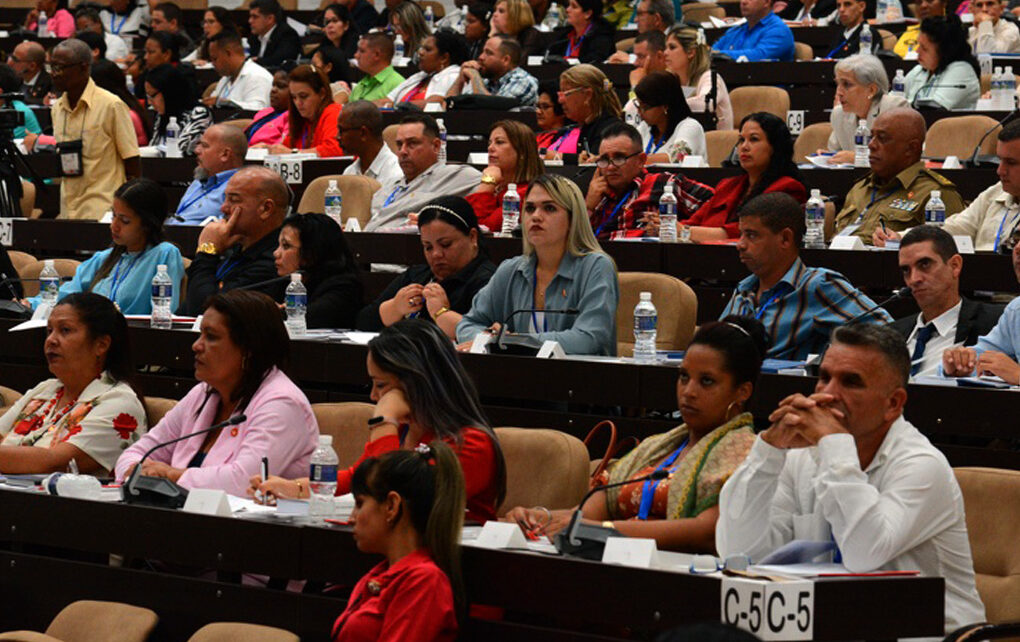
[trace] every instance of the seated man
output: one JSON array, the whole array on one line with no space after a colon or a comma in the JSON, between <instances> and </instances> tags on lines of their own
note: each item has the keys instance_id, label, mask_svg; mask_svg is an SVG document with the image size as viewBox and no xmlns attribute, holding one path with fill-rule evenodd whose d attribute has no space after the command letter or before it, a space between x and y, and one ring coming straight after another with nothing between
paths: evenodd
<instances>
[{"instance_id":1,"label":"seated man","mask_svg":"<svg viewBox=\"0 0 1020 642\"><path fill-rule=\"evenodd\" d=\"M646 155L642 150L640 133L633 126L621 122L609 125L604 132L596 161L597 169L589 185L586 200L590 221L597 238L601 240L643 236L646 232L646 213L656 211L666 183L671 183L678 203L678 220L685 220L713 195L713 188L689 179L680 174L650 173L644 167Z\"/></svg>"},{"instance_id":2,"label":"seated man","mask_svg":"<svg viewBox=\"0 0 1020 642\"><path fill-rule=\"evenodd\" d=\"M521 43L506 35L494 35L487 40L477 61L471 60L462 64L460 74L446 95L455 96L463 94L490 95L513 98L521 105L534 106L537 98L538 84L537 79L519 66L522 55Z\"/></svg>"},{"instance_id":3,"label":"seated man","mask_svg":"<svg viewBox=\"0 0 1020 642\"><path fill-rule=\"evenodd\" d=\"M206 129L196 146L195 152L198 163L195 172L195 178L182 197L175 214L166 223L171 224L200 225L210 219L218 219L222 217L221 208L224 200L227 181L243 166L247 150L247 141L243 131L234 126L223 124L216 124Z\"/></svg>"},{"instance_id":4,"label":"seated man","mask_svg":"<svg viewBox=\"0 0 1020 642\"><path fill-rule=\"evenodd\" d=\"M338 118L338 140L345 151L356 157L355 161L344 170L343 174L350 176L366 176L380 182L380 191L389 194L403 175L398 159L383 140L383 120L379 108L371 102L362 100L348 103L341 112Z\"/></svg>"},{"instance_id":5,"label":"seated man","mask_svg":"<svg viewBox=\"0 0 1020 642\"><path fill-rule=\"evenodd\" d=\"M752 62L770 60L793 61L795 57L795 46L792 32L779 16L772 12L772 0L743 0L740 4L741 13L747 22L729 28L723 36L713 44L712 49L728 55L735 60L742 58Z\"/></svg>"},{"instance_id":6,"label":"seated man","mask_svg":"<svg viewBox=\"0 0 1020 642\"><path fill-rule=\"evenodd\" d=\"M253 37L252 59L265 68L275 68L280 66L286 61L296 61L301 54L301 42L300 37L284 18L284 12L277 0L251 0L248 21Z\"/></svg>"},{"instance_id":7,"label":"seated man","mask_svg":"<svg viewBox=\"0 0 1020 642\"><path fill-rule=\"evenodd\" d=\"M803 360L810 354L821 353L833 328L854 319L885 323L893 320L883 308L874 309L873 301L850 284L841 274L825 268L807 268L798 256L805 227L803 207L787 193L764 193L745 203L738 212L740 236L737 245L741 261L753 273L738 284L720 319L732 314L751 316L762 322L771 343L767 353L769 358Z\"/></svg>"},{"instance_id":8,"label":"seated man","mask_svg":"<svg viewBox=\"0 0 1020 642\"><path fill-rule=\"evenodd\" d=\"M352 88L348 101L364 100L373 101L388 97L389 93L405 80L391 65L394 52L393 42L388 35L381 33L369 33L360 38L355 56L357 67L366 75Z\"/></svg>"},{"instance_id":9,"label":"seated man","mask_svg":"<svg viewBox=\"0 0 1020 642\"><path fill-rule=\"evenodd\" d=\"M748 457L721 490L716 542L720 556L744 553L756 559L795 539L835 542L835 556L849 571L918 570L920 575L945 579L945 630L985 620L984 607L977 592L961 491L945 456L902 416L907 397L909 357L900 335L886 326L852 324L837 328L821 365L814 395L792 395L770 416L771 426L759 435Z\"/></svg>"},{"instance_id":10,"label":"seated man","mask_svg":"<svg viewBox=\"0 0 1020 642\"><path fill-rule=\"evenodd\" d=\"M867 5L866 0L838 0L837 4L838 20L843 29L831 46L827 58L840 59L859 53L871 53L876 47L880 49L881 38L873 30L872 50L860 52L860 35L864 22L864 18Z\"/></svg>"},{"instance_id":11,"label":"seated man","mask_svg":"<svg viewBox=\"0 0 1020 642\"><path fill-rule=\"evenodd\" d=\"M882 112L873 122L869 147L871 172L857 181L848 193L843 208L836 216L835 229L840 236L857 235L866 243L871 243L875 229L883 226L888 230L899 231L924 223L924 210L932 190L940 190L946 217L961 211L964 205L953 183L944 177L924 167L921 157L926 131L925 121L921 114L909 107L904 107Z\"/></svg>"},{"instance_id":12,"label":"seated man","mask_svg":"<svg viewBox=\"0 0 1020 642\"><path fill-rule=\"evenodd\" d=\"M26 103L39 105L43 104L46 97L52 89L52 78L46 70L46 51L38 42L26 41L16 46L8 59L8 63L18 74L22 81L20 93L24 94Z\"/></svg>"},{"instance_id":13,"label":"seated man","mask_svg":"<svg viewBox=\"0 0 1020 642\"><path fill-rule=\"evenodd\" d=\"M944 230L953 235L963 235L971 237L976 251L996 251L1009 254L1020 238L1020 175L1020 121L1015 120L1005 125L999 132L996 153L1000 160L997 172L1000 181L985 190L962 211L946 218ZM900 239L900 234L894 231L876 228L872 237L876 246L884 246L886 239Z\"/></svg>"},{"instance_id":14,"label":"seated man","mask_svg":"<svg viewBox=\"0 0 1020 642\"><path fill-rule=\"evenodd\" d=\"M467 165L451 165L438 163L441 144L437 122L428 114L417 114L404 117L398 129L396 141L398 159L403 175L390 191L378 190L372 200L372 216L364 231L371 231L402 226L408 224L408 214L416 213L421 206L440 196L465 196L477 186L482 173Z\"/></svg>"},{"instance_id":15,"label":"seated man","mask_svg":"<svg viewBox=\"0 0 1020 642\"><path fill-rule=\"evenodd\" d=\"M656 71L667 71L665 55L666 43L666 36L659 31L650 31L637 35L633 49L635 58L634 67L629 73L630 95L631 99L624 105L624 111L632 117L632 122L640 122L641 120L634 97L634 88L649 74Z\"/></svg>"},{"instance_id":16,"label":"seated man","mask_svg":"<svg viewBox=\"0 0 1020 642\"><path fill-rule=\"evenodd\" d=\"M970 6L973 17L973 26L969 27L968 43L975 54L992 53L1020 53L1020 30L1013 22L1001 19L1005 4L1003 0L972 0Z\"/></svg>"},{"instance_id":17,"label":"seated man","mask_svg":"<svg viewBox=\"0 0 1020 642\"><path fill-rule=\"evenodd\" d=\"M289 189L280 176L268 168L260 166L249 166L239 170L228 180L222 211L225 219L207 224L200 234L194 260L187 271L188 280L186 301L181 306L180 314L193 316L199 314L207 298L214 294L232 289L261 283L277 276L274 256L282 223L288 212L291 197ZM281 300L287 283L278 281L251 288L267 294L275 300Z\"/></svg>"},{"instance_id":18,"label":"seated man","mask_svg":"<svg viewBox=\"0 0 1020 642\"><path fill-rule=\"evenodd\" d=\"M899 263L905 282L921 309L920 314L897 319L892 325L907 341L907 347L911 354L911 375L937 375L944 351L949 348L974 345L980 336L990 333L1002 313L1004 306L977 302L961 297L959 293L959 276L964 262L952 237L942 229L933 226L923 225L912 229L903 236L899 251Z\"/></svg>"},{"instance_id":19,"label":"seated man","mask_svg":"<svg viewBox=\"0 0 1020 642\"><path fill-rule=\"evenodd\" d=\"M658 32L664 36L673 26L676 21L674 8L671 0L640 0L634 18L630 21L636 24L639 36L648 33ZM607 59L608 63L626 64L630 62L629 52L617 51ZM637 39L634 45L636 53Z\"/></svg>"},{"instance_id":20,"label":"seated man","mask_svg":"<svg viewBox=\"0 0 1020 642\"><path fill-rule=\"evenodd\" d=\"M269 98L272 85L272 75L265 69L247 57L241 38L238 34L224 30L210 38L208 46L210 61L221 78L210 95L202 100L208 107L233 105L242 109L257 111L269 107Z\"/></svg>"},{"instance_id":21,"label":"seated man","mask_svg":"<svg viewBox=\"0 0 1020 642\"><path fill-rule=\"evenodd\" d=\"M184 58L194 50L196 46L193 40L183 27L184 15L179 6L172 2L160 2L151 10L150 27L152 32L164 31L173 35L178 47L179 58Z\"/></svg>"},{"instance_id":22,"label":"seated man","mask_svg":"<svg viewBox=\"0 0 1020 642\"><path fill-rule=\"evenodd\" d=\"M1013 299L1006 307L994 328L987 334L980 337L973 347L959 347L946 350L943 354L942 365L944 374L950 376L991 375L998 376L1011 385L1020 385L1020 305L1020 297ZM1020 281L1020 242L1014 248L1012 254L1014 271Z\"/></svg>"}]
</instances>

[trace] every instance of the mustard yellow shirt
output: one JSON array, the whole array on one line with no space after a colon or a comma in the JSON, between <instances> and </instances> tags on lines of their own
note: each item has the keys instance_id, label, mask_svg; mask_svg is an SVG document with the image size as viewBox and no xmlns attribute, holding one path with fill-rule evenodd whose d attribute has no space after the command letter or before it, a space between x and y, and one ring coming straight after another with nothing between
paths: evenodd
<instances>
[{"instance_id":1,"label":"mustard yellow shirt","mask_svg":"<svg viewBox=\"0 0 1020 642\"><path fill-rule=\"evenodd\" d=\"M907 54L916 50L917 42L920 31L919 23L907 27L901 35L894 48L894 53L903 59Z\"/></svg>"}]
</instances>

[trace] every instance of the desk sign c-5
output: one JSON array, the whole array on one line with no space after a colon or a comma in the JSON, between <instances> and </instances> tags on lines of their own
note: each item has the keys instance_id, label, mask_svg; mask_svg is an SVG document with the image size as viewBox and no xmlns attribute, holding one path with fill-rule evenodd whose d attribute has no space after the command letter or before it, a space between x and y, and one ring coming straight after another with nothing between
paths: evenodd
<instances>
[{"instance_id":1,"label":"desk sign c-5","mask_svg":"<svg viewBox=\"0 0 1020 642\"><path fill-rule=\"evenodd\" d=\"M783 582L724 577L721 586L721 617L724 622L751 632L763 640L811 640L813 636L814 618L814 581L802 580Z\"/></svg>"}]
</instances>

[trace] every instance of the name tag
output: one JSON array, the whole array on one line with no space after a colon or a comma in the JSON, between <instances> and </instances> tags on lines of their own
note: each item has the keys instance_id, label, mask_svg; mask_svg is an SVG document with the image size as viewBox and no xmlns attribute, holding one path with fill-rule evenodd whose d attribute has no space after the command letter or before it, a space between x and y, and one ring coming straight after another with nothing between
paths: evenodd
<instances>
[{"instance_id":1,"label":"name tag","mask_svg":"<svg viewBox=\"0 0 1020 642\"><path fill-rule=\"evenodd\" d=\"M57 150L60 158L61 170L62 177L79 177L83 175L83 144L82 140L74 140L57 143Z\"/></svg>"}]
</instances>

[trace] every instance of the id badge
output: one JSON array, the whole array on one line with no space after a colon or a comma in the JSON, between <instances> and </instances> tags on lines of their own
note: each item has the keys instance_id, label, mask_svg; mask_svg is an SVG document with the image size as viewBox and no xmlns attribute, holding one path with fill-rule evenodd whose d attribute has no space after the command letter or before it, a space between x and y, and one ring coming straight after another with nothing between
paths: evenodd
<instances>
[{"instance_id":1,"label":"id badge","mask_svg":"<svg viewBox=\"0 0 1020 642\"><path fill-rule=\"evenodd\" d=\"M61 172L63 177L79 177L83 175L83 144L82 140L72 140L74 141L57 142L57 150L60 158Z\"/></svg>"}]
</instances>

